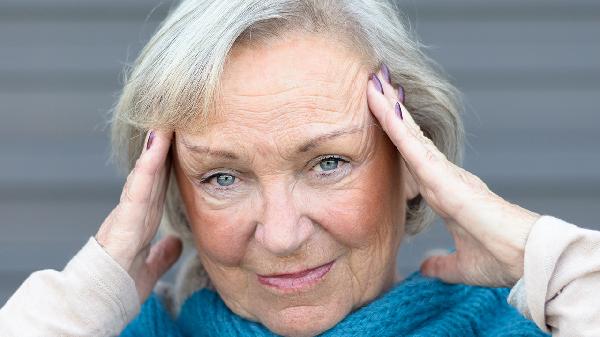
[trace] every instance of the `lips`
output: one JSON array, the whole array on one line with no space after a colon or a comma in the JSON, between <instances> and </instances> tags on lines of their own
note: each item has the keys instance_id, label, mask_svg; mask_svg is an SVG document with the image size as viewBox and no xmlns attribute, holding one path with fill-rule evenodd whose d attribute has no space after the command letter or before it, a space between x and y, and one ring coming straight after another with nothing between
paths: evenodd
<instances>
[{"instance_id":1,"label":"lips","mask_svg":"<svg viewBox=\"0 0 600 337\"><path fill-rule=\"evenodd\" d=\"M335 260L326 264L313 268L293 273L272 275L257 275L259 282L266 286L286 291L294 291L309 287L321 281L330 270L335 261Z\"/></svg>"}]
</instances>

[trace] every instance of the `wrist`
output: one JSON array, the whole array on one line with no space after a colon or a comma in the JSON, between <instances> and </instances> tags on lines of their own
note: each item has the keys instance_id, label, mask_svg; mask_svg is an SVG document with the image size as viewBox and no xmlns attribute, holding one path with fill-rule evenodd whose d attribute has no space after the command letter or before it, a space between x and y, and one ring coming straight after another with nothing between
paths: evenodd
<instances>
[{"instance_id":1,"label":"wrist","mask_svg":"<svg viewBox=\"0 0 600 337\"><path fill-rule=\"evenodd\" d=\"M134 260L136 255L132 250L131 246L124 243L115 242L114 240L110 240L99 231L94 237L98 243L107 254L116 262L133 278L133 273L132 269Z\"/></svg>"},{"instance_id":2,"label":"wrist","mask_svg":"<svg viewBox=\"0 0 600 337\"><path fill-rule=\"evenodd\" d=\"M541 216L540 214L526 209L515 204L510 203L510 210L507 215L508 219L510 219L510 227L513 229L509 232L512 239L512 248L516 255L512 259L507 262L510 264L509 272L515 283L523 277L524 269L524 259L526 243L532 228L535 223Z\"/></svg>"}]
</instances>

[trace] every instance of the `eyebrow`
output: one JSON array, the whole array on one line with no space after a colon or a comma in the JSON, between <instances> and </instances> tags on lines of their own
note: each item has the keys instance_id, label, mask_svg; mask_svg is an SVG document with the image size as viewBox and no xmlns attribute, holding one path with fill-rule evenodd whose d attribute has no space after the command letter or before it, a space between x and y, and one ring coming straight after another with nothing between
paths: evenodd
<instances>
[{"instance_id":1,"label":"eyebrow","mask_svg":"<svg viewBox=\"0 0 600 337\"><path fill-rule=\"evenodd\" d=\"M217 150L213 150L207 146L186 144L188 143L182 141L183 145L190 151L199 154L207 155L215 157L219 157L230 160L237 160L240 158L235 154L229 151Z\"/></svg>"},{"instance_id":2,"label":"eyebrow","mask_svg":"<svg viewBox=\"0 0 600 337\"><path fill-rule=\"evenodd\" d=\"M362 131L362 126L349 129L343 129L337 130L320 135L307 141L298 147L296 151L298 153L305 153L318 146L319 144L344 135L356 133ZM228 151L220 150L214 150L206 146L189 144L182 140L182 144L190 151L199 154L207 155L215 157L219 157L230 160L238 160L239 158L236 154Z\"/></svg>"},{"instance_id":3,"label":"eyebrow","mask_svg":"<svg viewBox=\"0 0 600 337\"><path fill-rule=\"evenodd\" d=\"M297 149L297 153L303 153L308 151L316 147L321 143L343 135L355 133L362 131L363 130L362 126L349 129L342 129L323 134L316 137L306 142Z\"/></svg>"}]
</instances>

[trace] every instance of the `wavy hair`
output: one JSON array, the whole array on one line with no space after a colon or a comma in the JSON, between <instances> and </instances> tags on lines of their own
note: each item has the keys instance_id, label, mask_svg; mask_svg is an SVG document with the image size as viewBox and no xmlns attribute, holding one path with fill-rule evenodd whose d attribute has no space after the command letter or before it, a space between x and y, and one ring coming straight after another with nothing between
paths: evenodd
<instances>
[{"instance_id":1,"label":"wavy hair","mask_svg":"<svg viewBox=\"0 0 600 337\"><path fill-rule=\"evenodd\" d=\"M239 44L257 45L271 39L283 38L286 32L298 30L316 34L329 34L337 42L343 42L363 55L374 73L383 60L388 67L395 85L401 84L405 91L405 104L423 131L449 160L460 165L462 160L463 128L460 116L461 106L459 93L445 78L440 68L423 53L421 44L407 24L408 20L393 1L377 0L184 0L170 11L132 65L125 70L125 83L116 105L112 108L111 129L112 155L128 173L141 153L146 131L152 128L191 129L201 130L214 108L215 97L225 62L230 50ZM174 231L187 243L191 242L190 227L172 169L162 226L163 230ZM407 204L406 233L413 236L430 225L435 219L435 214L419 195Z\"/></svg>"}]
</instances>

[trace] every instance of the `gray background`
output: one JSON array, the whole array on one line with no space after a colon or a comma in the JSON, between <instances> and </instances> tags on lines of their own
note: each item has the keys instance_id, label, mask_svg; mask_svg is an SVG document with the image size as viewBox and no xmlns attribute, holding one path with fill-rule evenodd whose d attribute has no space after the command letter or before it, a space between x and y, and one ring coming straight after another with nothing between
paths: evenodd
<instances>
[{"instance_id":1,"label":"gray background","mask_svg":"<svg viewBox=\"0 0 600 337\"><path fill-rule=\"evenodd\" d=\"M106 114L119 90L122 65L133 59L169 8L170 1L160 3L155 0L53 0L0 0L0 305L33 270L49 268L60 269L96 229L117 201L123 180L108 162ZM480 176L495 192L516 203L540 213L551 214L585 227L600 228L600 193L600 120L598 99L600 91L600 1L556 0L534 1L506 0L496 2L468 1L419 0L402 2L423 42L429 45L429 54L440 63L465 95L467 107L464 117L468 136L465 167ZM398 260L404 274L416 269L424 251L433 247L448 247L452 243L439 221L432 229L403 246Z\"/></svg>"}]
</instances>

